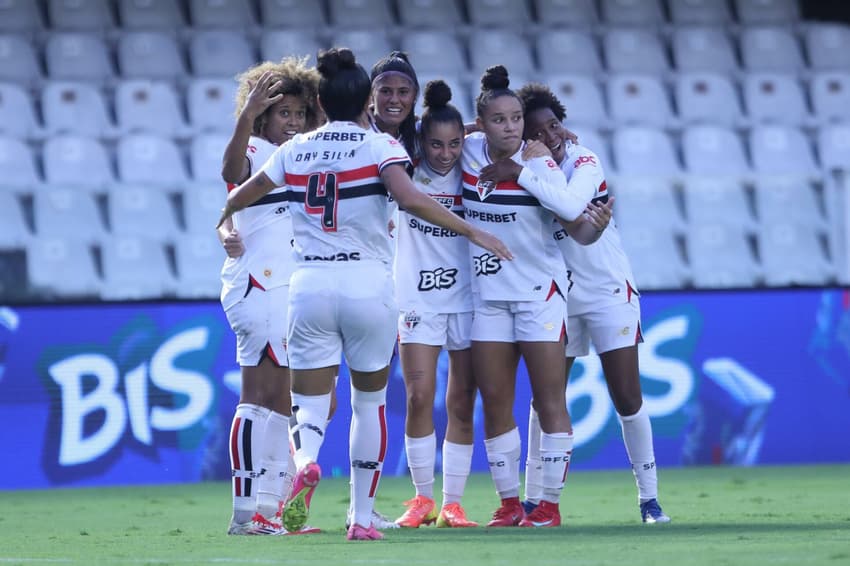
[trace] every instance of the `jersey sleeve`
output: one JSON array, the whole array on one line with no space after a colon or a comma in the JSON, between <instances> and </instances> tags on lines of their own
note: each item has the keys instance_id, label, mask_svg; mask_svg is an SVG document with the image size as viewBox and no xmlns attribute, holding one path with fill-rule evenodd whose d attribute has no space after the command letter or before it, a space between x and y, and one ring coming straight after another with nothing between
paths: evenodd
<instances>
[{"instance_id":1,"label":"jersey sleeve","mask_svg":"<svg viewBox=\"0 0 850 566\"><path fill-rule=\"evenodd\" d=\"M272 182L277 186L280 186L284 184L285 178L284 157L285 153L284 149L287 145L283 145L277 149L265 163L260 170L267 175Z\"/></svg>"},{"instance_id":2,"label":"jersey sleeve","mask_svg":"<svg viewBox=\"0 0 850 566\"><path fill-rule=\"evenodd\" d=\"M584 179L576 179L575 173L568 182L561 168L549 157L539 157L527 161L518 178L518 184L535 196L542 206L567 221L572 221L579 217L595 193L596 187Z\"/></svg>"},{"instance_id":3,"label":"jersey sleeve","mask_svg":"<svg viewBox=\"0 0 850 566\"><path fill-rule=\"evenodd\" d=\"M410 162L410 158L407 153L403 145L397 140L386 134L381 134L373 144L373 150L375 162L378 166L379 175L387 165L399 163L404 165Z\"/></svg>"}]
</instances>

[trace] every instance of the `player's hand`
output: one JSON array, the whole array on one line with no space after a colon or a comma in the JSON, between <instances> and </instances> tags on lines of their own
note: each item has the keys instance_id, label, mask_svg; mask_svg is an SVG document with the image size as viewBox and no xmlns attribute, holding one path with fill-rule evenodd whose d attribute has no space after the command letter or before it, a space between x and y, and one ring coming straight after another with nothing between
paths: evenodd
<instances>
[{"instance_id":1,"label":"player's hand","mask_svg":"<svg viewBox=\"0 0 850 566\"><path fill-rule=\"evenodd\" d=\"M501 182L517 180L522 170L522 166L511 159L503 159L486 166L482 169L479 175L479 182L492 182L497 184Z\"/></svg>"},{"instance_id":2,"label":"player's hand","mask_svg":"<svg viewBox=\"0 0 850 566\"><path fill-rule=\"evenodd\" d=\"M396 227L395 223L393 219L388 220L388 227L387 225L388 233L389 237L392 238L394 237L394 232Z\"/></svg>"},{"instance_id":3,"label":"player's hand","mask_svg":"<svg viewBox=\"0 0 850 566\"><path fill-rule=\"evenodd\" d=\"M551 157L551 152L547 146L538 140L532 140L527 142L525 147L521 155L523 160L527 160L539 157Z\"/></svg>"},{"instance_id":4,"label":"player's hand","mask_svg":"<svg viewBox=\"0 0 850 566\"><path fill-rule=\"evenodd\" d=\"M269 107L283 98L283 94L280 93L272 95L280 87L280 81L274 79L272 73L267 71L263 73L256 83L251 85L251 89L247 97L243 111L251 118L255 118L259 116Z\"/></svg>"},{"instance_id":5,"label":"player's hand","mask_svg":"<svg viewBox=\"0 0 850 566\"><path fill-rule=\"evenodd\" d=\"M596 228L597 232L603 232L609 223L612 217L612 209L614 202L614 197L609 197L608 202L600 204L593 203L589 203L584 213L589 222Z\"/></svg>"},{"instance_id":6,"label":"player's hand","mask_svg":"<svg viewBox=\"0 0 850 566\"><path fill-rule=\"evenodd\" d=\"M573 144L578 144L578 137L575 133L568 129L564 128L566 133L566 139L572 143Z\"/></svg>"},{"instance_id":7,"label":"player's hand","mask_svg":"<svg viewBox=\"0 0 850 566\"><path fill-rule=\"evenodd\" d=\"M473 227L468 239L474 244L487 250L495 255L500 259L505 260L513 260L513 255L502 241L492 234L476 227Z\"/></svg>"},{"instance_id":8,"label":"player's hand","mask_svg":"<svg viewBox=\"0 0 850 566\"><path fill-rule=\"evenodd\" d=\"M237 258L243 255L245 250L243 241L242 240L236 229L235 229L226 235L222 242L222 244L227 255L231 258Z\"/></svg>"}]
</instances>

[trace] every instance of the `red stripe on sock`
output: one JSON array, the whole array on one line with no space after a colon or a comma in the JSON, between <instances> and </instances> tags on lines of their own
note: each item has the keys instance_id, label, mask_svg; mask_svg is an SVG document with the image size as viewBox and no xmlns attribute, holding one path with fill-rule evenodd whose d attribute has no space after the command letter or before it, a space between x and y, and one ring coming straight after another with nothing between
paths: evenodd
<instances>
[{"instance_id":1,"label":"red stripe on sock","mask_svg":"<svg viewBox=\"0 0 850 566\"><path fill-rule=\"evenodd\" d=\"M378 461L382 463L384 461L387 447L387 426L385 412L385 405L380 405L378 409L381 434L381 441L379 454Z\"/></svg>"},{"instance_id":2,"label":"red stripe on sock","mask_svg":"<svg viewBox=\"0 0 850 566\"><path fill-rule=\"evenodd\" d=\"M569 468L569 459L568 459L565 465L565 468L564 473L562 479L562 483L565 483ZM568 458L572 458L571 457L571 451L566 452Z\"/></svg>"},{"instance_id":3,"label":"red stripe on sock","mask_svg":"<svg viewBox=\"0 0 850 566\"><path fill-rule=\"evenodd\" d=\"M230 443L231 457L234 469L241 469L240 465L238 445L239 431L241 427L242 419L241 417L236 417L232 429Z\"/></svg>"},{"instance_id":4,"label":"red stripe on sock","mask_svg":"<svg viewBox=\"0 0 850 566\"><path fill-rule=\"evenodd\" d=\"M380 475L381 472L376 470L373 475L372 482L370 487L369 496L370 498L375 497L375 495L379 481Z\"/></svg>"}]
</instances>

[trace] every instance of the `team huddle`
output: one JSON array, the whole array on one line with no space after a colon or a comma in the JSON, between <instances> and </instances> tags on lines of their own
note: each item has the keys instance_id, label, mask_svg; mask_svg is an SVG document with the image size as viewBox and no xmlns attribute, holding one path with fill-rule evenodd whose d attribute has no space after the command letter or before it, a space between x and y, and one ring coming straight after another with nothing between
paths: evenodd
<instances>
[{"instance_id":1,"label":"team huddle","mask_svg":"<svg viewBox=\"0 0 850 566\"><path fill-rule=\"evenodd\" d=\"M465 124L443 80L426 84L422 117L412 112L421 87L406 54L392 51L367 73L347 48L320 52L315 70L295 58L256 66L240 76L236 128L224 154L222 174L230 189L217 231L228 256L222 271L222 306L237 337L237 360L242 370L242 390L229 437L234 507L228 534L304 534L318 531L307 525L312 495L322 476L317 457L335 408L334 391L342 355L350 369L352 417L350 430L351 496L346 526L348 540L381 540L383 528L475 527L461 506L473 452L473 416L476 392L482 399L487 460L500 502L487 527L555 527L561 524L559 504L574 444L565 393L573 358L588 355L591 342L599 354L637 483L641 518L646 523L669 522L658 502L651 423L642 405L636 346L641 341L639 296L614 223L603 171L596 154L581 146L563 126L566 110L547 87L532 83L514 91L504 66L489 67L482 77L474 124ZM399 519L389 521L373 508L388 441L385 411L389 365L397 344L406 390L405 450L415 492ZM448 350L447 423L442 449L442 504L433 496L437 444L433 419L438 355ZM523 357L532 389L524 495L520 500L521 439L513 415L517 366Z\"/></svg>"}]
</instances>

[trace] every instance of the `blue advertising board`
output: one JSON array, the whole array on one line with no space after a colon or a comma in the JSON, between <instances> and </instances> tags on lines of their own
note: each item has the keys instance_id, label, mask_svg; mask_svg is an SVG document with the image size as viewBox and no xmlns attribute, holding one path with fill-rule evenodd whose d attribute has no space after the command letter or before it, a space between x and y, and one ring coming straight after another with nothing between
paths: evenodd
<instances>
[{"instance_id":1,"label":"blue advertising board","mask_svg":"<svg viewBox=\"0 0 850 566\"><path fill-rule=\"evenodd\" d=\"M0 489L188 482L229 478L230 470L226 446L231 418L238 399L239 371L235 361L235 341L217 302L23 306L0 309L0 436L5 465L0 468ZM850 289L803 289L791 290L644 294L642 301L644 342L640 358L645 404L653 423L658 466L722 464L743 465L850 461ZM572 469L619 468L628 466L616 415L609 399L597 356L577 360L567 392L577 438ZM350 396L344 367L339 384L339 409L329 429L320 459L323 469L335 475L348 474L347 450ZM388 394L387 416L391 436L384 473L407 474L403 448L404 388L398 365L394 364ZM515 415L524 436L530 392L524 367L519 368ZM476 411L475 471L487 470L480 407ZM444 432L445 408L440 399L445 387L446 360L441 358L436 418L438 439Z\"/></svg>"}]
</instances>

